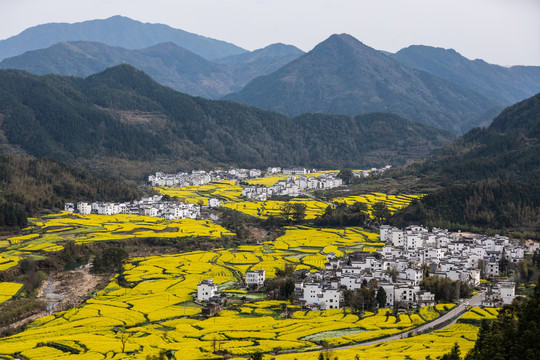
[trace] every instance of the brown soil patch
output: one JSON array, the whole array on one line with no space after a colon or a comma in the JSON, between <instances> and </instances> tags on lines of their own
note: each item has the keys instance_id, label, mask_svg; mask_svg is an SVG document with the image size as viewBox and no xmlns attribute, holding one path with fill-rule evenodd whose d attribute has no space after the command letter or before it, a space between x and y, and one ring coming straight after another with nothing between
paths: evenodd
<instances>
[{"instance_id":1,"label":"brown soil patch","mask_svg":"<svg viewBox=\"0 0 540 360\"><path fill-rule=\"evenodd\" d=\"M39 318L54 313L67 310L78 306L90 297L89 293L94 290L98 290L104 288L110 280L110 276L106 275L96 275L90 273L90 266L79 270L75 270L57 273L51 275L49 280L44 281L38 292L37 299L46 303L51 300L45 296L45 291L52 281L56 285L55 294L62 294L62 297L56 306L50 311L41 311L10 325L9 328L14 329L20 328ZM6 329L0 328L0 332Z\"/></svg>"}]
</instances>

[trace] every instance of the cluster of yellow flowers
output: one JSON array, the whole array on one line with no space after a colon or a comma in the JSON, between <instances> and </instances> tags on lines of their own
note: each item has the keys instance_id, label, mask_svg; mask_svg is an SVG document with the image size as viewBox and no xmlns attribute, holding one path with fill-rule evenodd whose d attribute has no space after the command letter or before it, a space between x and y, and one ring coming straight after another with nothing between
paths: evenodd
<instances>
[{"instance_id":1,"label":"cluster of yellow flowers","mask_svg":"<svg viewBox=\"0 0 540 360\"><path fill-rule=\"evenodd\" d=\"M14 296L18 294L21 289L23 285L18 283L4 282L0 282L0 304L10 299Z\"/></svg>"},{"instance_id":2,"label":"cluster of yellow flowers","mask_svg":"<svg viewBox=\"0 0 540 360\"><path fill-rule=\"evenodd\" d=\"M35 219L30 220L33 225L33 229L26 229L34 233L8 239L9 245L2 247L3 252L0 253L0 271L6 270L15 266L23 258L39 259L42 251L58 251L63 248L62 244L68 240L72 240L78 243L115 240L142 237L176 238L196 236L217 237L235 235L226 229L208 220L197 220L189 219L169 220L153 217L119 214L111 216L103 215L82 215L63 212L45 217L39 220Z\"/></svg>"}]
</instances>

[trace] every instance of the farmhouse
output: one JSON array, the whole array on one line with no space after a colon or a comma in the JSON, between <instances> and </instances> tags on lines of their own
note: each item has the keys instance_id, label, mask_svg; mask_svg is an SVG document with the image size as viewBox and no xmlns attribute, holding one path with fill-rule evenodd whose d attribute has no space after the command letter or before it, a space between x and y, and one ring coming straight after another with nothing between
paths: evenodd
<instances>
[{"instance_id":1,"label":"farmhouse","mask_svg":"<svg viewBox=\"0 0 540 360\"><path fill-rule=\"evenodd\" d=\"M250 270L246 272L246 282L247 286L256 286L258 287L263 285L265 280L265 271L266 270L263 269L259 270Z\"/></svg>"},{"instance_id":2,"label":"farmhouse","mask_svg":"<svg viewBox=\"0 0 540 360\"><path fill-rule=\"evenodd\" d=\"M197 300L200 301L206 301L216 296L218 292L217 284L214 284L212 279L208 279L202 281L198 283L197 288Z\"/></svg>"}]
</instances>

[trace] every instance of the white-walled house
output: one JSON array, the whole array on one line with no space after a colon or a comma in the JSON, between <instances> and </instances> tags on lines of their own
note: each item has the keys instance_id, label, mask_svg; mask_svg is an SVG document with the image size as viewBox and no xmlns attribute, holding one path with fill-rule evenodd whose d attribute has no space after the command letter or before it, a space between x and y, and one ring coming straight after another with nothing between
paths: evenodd
<instances>
[{"instance_id":1,"label":"white-walled house","mask_svg":"<svg viewBox=\"0 0 540 360\"><path fill-rule=\"evenodd\" d=\"M500 295L502 302L506 305L510 305L514 299L515 297L515 283L513 282L500 282L499 284L498 282L498 287Z\"/></svg>"},{"instance_id":2,"label":"white-walled house","mask_svg":"<svg viewBox=\"0 0 540 360\"><path fill-rule=\"evenodd\" d=\"M340 309L340 303L342 296L341 292L337 289L330 288L326 289L323 289L319 297L319 304L321 309Z\"/></svg>"},{"instance_id":3,"label":"white-walled house","mask_svg":"<svg viewBox=\"0 0 540 360\"><path fill-rule=\"evenodd\" d=\"M202 281L198 283L197 288L197 300L200 301L206 301L213 297L217 294L218 291L217 284L213 283L213 279L208 279Z\"/></svg>"},{"instance_id":4,"label":"white-walled house","mask_svg":"<svg viewBox=\"0 0 540 360\"><path fill-rule=\"evenodd\" d=\"M88 215L91 214L92 210L92 206L85 202L78 202L77 205L77 210L80 214L84 215Z\"/></svg>"},{"instance_id":5,"label":"white-walled house","mask_svg":"<svg viewBox=\"0 0 540 360\"><path fill-rule=\"evenodd\" d=\"M220 202L219 199L215 198L209 198L208 201L208 206L211 208L215 208L220 206Z\"/></svg>"},{"instance_id":6,"label":"white-walled house","mask_svg":"<svg viewBox=\"0 0 540 360\"><path fill-rule=\"evenodd\" d=\"M265 271L266 270L263 269L259 270L248 270L246 273L246 284L249 286L255 285L257 286L261 286L264 284L265 278Z\"/></svg>"},{"instance_id":7,"label":"white-walled house","mask_svg":"<svg viewBox=\"0 0 540 360\"><path fill-rule=\"evenodd\" d=\"M306 283L304 284L303 293L303 299L306 303L306 305L311 305L320 303L319 302L319 296L322 292L321 284L317 283Z\"/></svg>"}]
</instances>

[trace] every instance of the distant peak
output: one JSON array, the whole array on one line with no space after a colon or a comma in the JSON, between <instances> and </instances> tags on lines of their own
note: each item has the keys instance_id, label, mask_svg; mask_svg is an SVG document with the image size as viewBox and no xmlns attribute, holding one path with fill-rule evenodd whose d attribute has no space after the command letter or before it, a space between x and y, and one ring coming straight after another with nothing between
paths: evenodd
<instances>
[{"instance_id":1,"label":"distant peak","mask_svg":"<svg viewBox=\"0 0 540 360\"><path fill-rule=\"evenodd\" d=\"M411 45L398 51L397 53L419 53L444 54L450 54L456 56L456 55L462 57L462 55L453 48L448 48L436 47L424 45Z\"/></svg>"},{"instance_id":2,"label":"distant peak","mask_svg":"<svg viewBox=\"0 0 540 360\"><path fill-rule=\"evenodd\" d=\"M354 37L348 34L344 33L340 34L334 34L319 44L319 45L326 44L341 44L356 47L361 46L368 47L360 41Z\"/></svg>"},{"instance_id":3,"label":"distant peak","mask_svg":"<svg viewBox=\"0 0 540 360\"><path fill-rule=\"evenodd\" d=\"M277 54L285 55L286 54L303 54L304 52L300 49L292 45L285 44L281 43L276 43L268 45L267 46L261 49L253 51L256 52L271 52Z\"/></svg>"},{"instance_id":4,"label":"distant peak","mask_svg":"<svg viewBox=\"0 0 540 360\"><path fill-rule=\"evenodd\" d=\"M328 38L322 42L317 45L311 52L326 51L336 51L340 52L345 51L357 53L368 53L372 51L375 52L377 51L373 49L352 36L348 34L342 33L344 34L336 34L332 35Z\"/></svg>"},{"instance_id":5,"label":"distant peak","mask_svg":"<svg viewBox=\"0 0 540 360\"><path fill-rule=\"evenodd\" d=\"M105 19L103 20L122 20L137 21L132 19L131 18L120 15L115 15Z\"/></svg>"}]
</instances>

